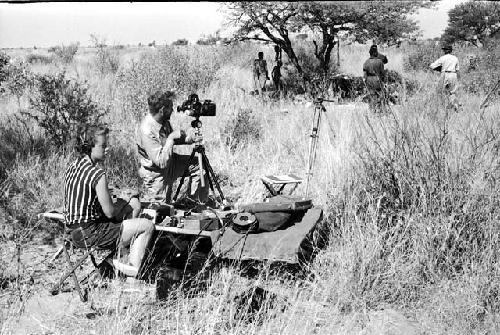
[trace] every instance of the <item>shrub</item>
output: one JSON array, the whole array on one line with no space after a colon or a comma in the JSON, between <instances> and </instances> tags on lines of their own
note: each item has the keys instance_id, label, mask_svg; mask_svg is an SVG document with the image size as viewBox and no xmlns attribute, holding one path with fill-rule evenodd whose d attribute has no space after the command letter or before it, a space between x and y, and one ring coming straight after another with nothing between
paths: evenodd
<instances>
[{"instance_id":1,"label":"shrub","mask_svg":"<svg viewBox=\"0 0 500 335\"><path fill-rule=\"evenodd\" d=\"M172 43L173 46L183 46L188 45L188 40L186 39L179 39L173 42Z\"/></svg>"},{"instance_id":2,"label":"shrub","mask_svg":"<svg viewBox=\"0 0 500 335\"><path fill-rule=\"evenodd\" d=\"M101 75L104 75L108 73L116 73L120 66L120 61L118 52L119 48L108 48L106 44L105 39L100 40L98 36L94 35L91 35L91 39L96 49L96 55L94 59L94 63L96 68Z\"/></svg>"},{"instance_id":3,"label":"shrub","mask_svg":"<svg viewBox=\"0 0 500 335\"><path fill-rule=\"evenodd\" d=\"M23 95L27 89L33 86L34 80L34 76L32 72L28 69L25 63L9 63L4 69L4 73L5 77L3 82L0 83L0 92L6 92L16 97L20 106L20 100Z\"/></svg>"},{"instance_id":4,"label":"shrub","mask_svg":"<svg viewBox=\"0 0 500 335\"><path fill-rule=\"evenodd\" d=\"M56 57L62 61L62 62L67 64L72 62L74 57L78 50L78 43L74 43L67 46L57 46L49 48L49 52L53 52L56 56Z\"/></svg>"},{"instance_id":5,"label":"shrub","mask_svg":"<svg viewBox=\"0 0 500 335\"><path fill-rule=\"evenodd\" d=\"M3 91L1 84L6 80L8 76L7 71L7 67L10 61L10 55L9 57L6 53L0 52L0 93L4 92Z\"/></svg>"},{"instance_id":6,"label":"shrub","mask_svg":"<svg viewBox=\"0 0 500 335\"><path fill-rule=\"evenodd\" d=\"M94 62L99 73L102 75L109 73L116 73L120 67L120 63L119 54L115 51L110 50L106 47L98 47L97 52Z\"/></svg>"},{"instance_id":7,"label":"shrub","mask_svg":"<svg viewBox=\"0 0 500 335\"><path fill-rule=\"evenodd\" d=\"M215 77L217 71L220 67L222 61L221 56L216 49L209 53L196 48L185 50L169 47L165 47L156 51L143 55L138 62L133 63L131 67L117 75L117 82L120 88L121 100L124 111L139 119L143 112L147 110L147 96L157 90L174 90L180 98L184 99L190 93L206 89Z\"/></svg>"},{"instance_id":8,"label":"shrub","mask_svg":"<svg viewBox=\"0 0 500 335\"><path fill-rule=\"evenodd\" d=\"M498 56L500 52L500 42L495 43L489 43L483 51L479 55L476 69L471 71L461 77L461 82L463 89L467 92L475 94L485 94L489 93L500 77L500 59Z\"/></svg>"},{"instance_id":9,"label":"shrub","mask_svg":"<svg viewBox=\"0 0 500 335\"><path fill-rule=\"evenodd\" d=\"M437 59L443 54L441 48L432 43L423 43L414 49L408 51L403 63L403 69L406 71L431 71L429 65Z\"/></svg>"},{"instance_id":10,"label":"shrub","mask_svg":"<svg viewBox=\"0 0 500 335\"><path fill-rule=\"evenodd\" d=\"M26 62L30 64L38 63L39 64L48 64L52 63L53 58L45 55L37 54L28 54L26 58Z\"/></svg>"},{"instance_id":11,"label":"shrub","mask_svg":"<svg viewBox=\"0 0 500 335\"><path fill-rule=\"evenodd\" d=\"M60 147L72 142L79 136L84 128L93 125L98 124L106 112L101 110L97 104L93 102L88 93L88 86L66 78L64 73L60 73L56 75L47 75L39 76L36 80L37 90L34 95L30 97L30 109L25 114L35 120L41 128L43 128L49 137L55 145Z\"/></svg>"}]
</instances>

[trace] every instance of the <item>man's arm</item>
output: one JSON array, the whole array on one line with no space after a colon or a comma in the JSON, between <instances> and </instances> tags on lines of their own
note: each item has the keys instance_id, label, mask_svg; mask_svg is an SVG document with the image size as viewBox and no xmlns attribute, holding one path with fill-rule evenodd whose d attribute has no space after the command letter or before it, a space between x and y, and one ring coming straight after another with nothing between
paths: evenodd
<instances>
[{"instance_id":1,"label":"man's arm","mask_svg":"<svg viewBox=\"0 0 500 335\"><path fill-rule=\"evenodd\" d=\"M155 165L161 168L165 168L169 160L173 153L173 148L175 140L181 137L181 133L179 131L175 131L170 134L166 140L165 144L162 146L160 139L151 131L147 133L143 133L140 128L138 134L141 140L141 147L145 150L148 157Z\"/></svg>"},{"instance_id":2,"label":"man's arm","mask_svg":"<svg viewBox=\"0 0 500 335\"><path fill-rule=\"evenodd\" d=\"M439 71L442 66L442 59L441 57L434 62L430 64L430 68L437 71L439 67Z\"/></svg>"}]
</instances>

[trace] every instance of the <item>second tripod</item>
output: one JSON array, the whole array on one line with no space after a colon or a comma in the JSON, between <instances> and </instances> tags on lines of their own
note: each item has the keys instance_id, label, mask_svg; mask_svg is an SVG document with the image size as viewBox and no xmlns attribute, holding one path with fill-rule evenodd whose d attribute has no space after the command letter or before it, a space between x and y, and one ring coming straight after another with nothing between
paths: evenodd
<instances>
[{"instance_id":1,"label":"second tripod","mask_svg":"<svg viewBox=\"0 0 500 335\"><path fill-rule=\"evenodd\" d=\"M197 143L194 147L188 160L188 162L180 181L175 194L172 201L176 201L185 179L190 174L189 167L197 163L201 186L203 189L205 186L205 176L207 177L208 183L211 191L215 196L215 187L219 194L222 203L225 199L219 183L215 174L205 153L205 148L203 144ZM191 122L191 126L196 129L196 135L201 137L201 130L202 124L198 117Z\"/></svg>"},{"instance_id":2,"label":"second tripod","mask_svg":"<svg viewBox=\"0 0 500 335\"><path fill-rule=\"evenodd\" d=\"M312 131L310 135L310 139L308 159L307 165L306 180L306 187L305 196L308 197L309 185L310 179L312 175L312 170L314 165L318 143L319 133L321 121L322 114L326 112L326 108L324 107L323 102L337 102L333 100L329 100L321 98L314 99L314 112L312 124Z\"/></svg>"}]
</instances>

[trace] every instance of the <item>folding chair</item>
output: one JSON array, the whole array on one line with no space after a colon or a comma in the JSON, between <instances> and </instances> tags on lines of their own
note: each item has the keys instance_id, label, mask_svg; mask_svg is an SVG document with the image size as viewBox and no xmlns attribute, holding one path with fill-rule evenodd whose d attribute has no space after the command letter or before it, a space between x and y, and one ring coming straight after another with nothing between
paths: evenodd
<instances>
[{"instance_id":1,"label":"folding chair","mask_svg":"<svg viewBox=\"0 0 500 335\"><path fill-rule=\"evenodd\" d=\"M61 288L65 281L70 276L72 276L75 288L78 292L82 302L86 302L88 299L88 293L86 289L82 289L81 284L87 282L90 276L97 271L101 272L103 268L106 264L113 265L108 261L116 254L116 249L111 250L98 248L94 246L90 246L86 248L84 254L73 263L70 256L69 250L77 248L73 243L70 235L66 227L63 214L55 211L42 213L38 214L39 219L43 218L57 222L63 230L63 244L51 259L51 263L61 255L63 252L69 269L62 275L57 284L54 285L49 291L52 295L56 295L60 292ZM89 257L95 268L92 272L87 275L81 282L76 275L76 271ZM101 263L97 264L94 253L99 250L108 250L110 252Z\"/></svg>"}]
</instances>

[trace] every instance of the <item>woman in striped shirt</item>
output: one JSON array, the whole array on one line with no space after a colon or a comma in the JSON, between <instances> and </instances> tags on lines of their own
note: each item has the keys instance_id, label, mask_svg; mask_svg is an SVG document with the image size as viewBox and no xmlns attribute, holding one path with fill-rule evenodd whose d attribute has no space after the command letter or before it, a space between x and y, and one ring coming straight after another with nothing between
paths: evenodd
<instances>
[{"instance_id":1,"label":"woman in striped shirt","mask_svg":"<svg viewBox=\"0 0 500 335\"><path fill-rule=\"evenodd\" d=\"M77 247L86 248L93 246L105 249L112 249L118 246L126 247L130 245L129 264L124 264L114 261L116 267L127 275L134 277L136 276L145 253L145 250L154 230L154 226L152 222L146 219L135 218L140 210L140 203L136 196L128 199L119 199L113 203L109 190L105 172L99 165L104 161L107 150L108 137L109 129L102 127L93 127L86 131L81 142L78 146L80 157L70 165L65 174L65 220L73 241ZM124 220L131 213L133 218ZM135 236L135 242L131 243Z\"/></svg>"}]
</instances>

